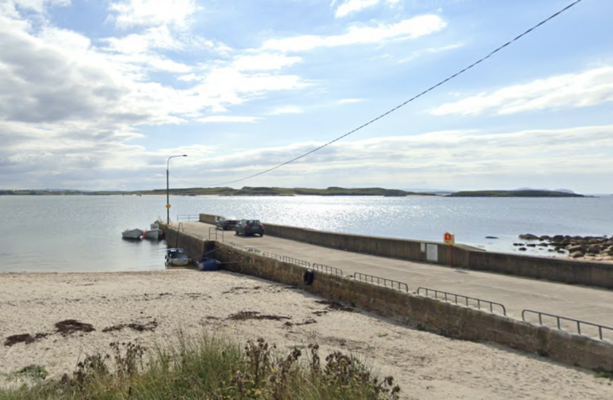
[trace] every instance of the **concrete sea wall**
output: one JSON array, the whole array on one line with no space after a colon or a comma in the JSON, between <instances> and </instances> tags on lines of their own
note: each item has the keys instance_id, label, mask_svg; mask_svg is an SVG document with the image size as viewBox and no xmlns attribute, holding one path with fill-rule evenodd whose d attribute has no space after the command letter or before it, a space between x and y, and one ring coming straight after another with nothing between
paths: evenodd
<instances>
[{"instance_id":1,"label":"concrete sea wall","mask_svg":"<svg viewBox=\"0 0 613 400\"><path fill-rule=\"evenodd\" d=\"M578 261L567 259L528 256L487 252L469 246L457 245L452 246L441 243L338 233L272 224L264 222L267 235L279 237L325 247L378 256L413 261L428 262L451 267L513 275L565 283L599 287L613 289L613 265L599 262ZM209 214L200 214L200 221L211 224L215 223L217 216Z\"/></svg>"},{"instance_id":2,"label":"concrete sea wall","mask_svg":"<svg viewBox=\"0 0 613 400\"><path fill-rule=\"evenodd\" d=\"M422 329L452 337L467 340L492 342L530 353L535 353L569 365L613 371L613 344L540 326L536 326L509 318L395 290L341 277L316 272L312 285L305 285L303 279L306 268L240 250L220 243L216 243L215 257L224 263L224 268L230 271L294 286L332 301L341 301L382 316L399 318Z\"/></svg>"},{"instance_id":3,"label":"concrete sea wall","mask_svg":"<svg viewBox=\"0 0 613 400\"><path fill-rule=\"evenodd\" d=\"M465 340L493 342L530 353L535 353L572 366L613 371L613 344L541 326L537 326L505 317L412 294L354 280L350 278L329 275L316 271L312 285L305 285L303 279L306 268L241 250L231 246L178 232L172 229L166 229L168 245L185 248L190 256L196 260L205 252L224 263L223 268L229 271L294 286L332 301L340 301L382 316L400 318L406 323L431 332Z\"/></svg>"},{"instance_id":4,"label":"concrete sea wall","mask_svg":"<svg viewBox=\"0 0 613 400\"><path fill-rule=\"evenodd\" d=\"M165 224L160 227L165 233L165 237L168 247L178 247L186 250L189 256L194 260L200 259L202 255L215 249L215 242L206 240L202 237L198 237L184 234L179 232L173 226L170 230Z\"/></svg>"}]
</instances>

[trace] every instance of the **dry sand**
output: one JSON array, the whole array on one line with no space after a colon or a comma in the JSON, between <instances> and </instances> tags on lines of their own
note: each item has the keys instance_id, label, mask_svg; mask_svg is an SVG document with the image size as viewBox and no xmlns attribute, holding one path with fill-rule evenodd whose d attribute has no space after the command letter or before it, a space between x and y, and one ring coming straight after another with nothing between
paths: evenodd
<instances>
[{"instance_id":1,"label":"dry sand","mask_svg":"<svg viewBox=\"0 0 613 400\"><path fill-rule=\"evenodd\" d=\"M188 270L164 271L126 273L0 274L0 379L5 385L13 379L12 372L31 364L44 365L54 379L73 370L77 362L88 354L110 352L109 343L115 341L131 341L148 345L173 339L178 329L194 334L204 331L230 337L242 342L249 338L262 337L284 351L295 345L305 345L315 341L320 344L322 356L335 349L350 352L367 359L382 375L393 375L402 388L403 399L613 399L613 386L610 380L598 378L591 371L563 366L547 359L494 345L455 340L416 330L399 322L356 310L349 311L334 309L317 297L292 287L226 272L200 272ZM55 323L70 319L93 325L94 331L63 335L57 332ZM5 345L6 338L17 334L48 334L29 344ZM255 312L273 319L232 320L228 317L241 312ZM110 326L117 329L104 332ZM116 327L134 323L121 329Z\"/></svg>"}]
</instances>

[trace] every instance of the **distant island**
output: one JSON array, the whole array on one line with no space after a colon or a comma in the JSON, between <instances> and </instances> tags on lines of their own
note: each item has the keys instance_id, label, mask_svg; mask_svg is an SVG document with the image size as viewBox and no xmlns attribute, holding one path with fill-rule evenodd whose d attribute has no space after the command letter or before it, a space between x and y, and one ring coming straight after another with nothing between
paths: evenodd
<instances>
[{"instance_id":1,"label":"distant island","mask_svg":"<svg viewBox=\"0 0 613 400\"><path fill-rule=\"evenodd\" d=\"M170 189L170 194L175 195L193 196L202 195L235 196L284 196L307 195L334 196L384 196L388 197L421 196L435 196L435 194L429 193L410 192L397 189L371 188L353 188L331 187L324 189L298 188L260 187L244 187L240 189L235 189L228 187L217 187L215 188L198 188ZM153 189L155 190L135 191L87 191L65 190L0 190L0 195L166 195L166 189Z\"/></svg>"},{"instance_id":2,"label":"distant island","mask_svg":"<svg viewBox=\"0 0 613 400\"><path fill-rule=\"evenodd\" d=\"M442 196L441 193L429 193L406 191L397 189L371 188L353 188L331 187L324 189L300 188L258 187L245 187L238 189L227 187L218 187L214 188L194 188L170 189L170 194L174 196L192 196L205 195L228 196L289 196L306 195L329 196L374 196L395 197L418 196ZM528 190L521 190L506 191L496 190L470 191L461 191L444 195L446 197L568 197L588 197L568 191ZM139 191L89 191L67 190L50 190L0 190L0 195L89 195L93 196L102 195L166 195L166 189L159 189Z\"/></svg>"},{"instance_id":3,"label":"distant island","mask_svg":"<svg viewBox=\"0 0 613 400\"><path fill-rule=\"evenodd\" d=\"M530 190L514 190L510 191L494 190L485 190L481 191L462 191L449 194L448 197L551 197L555 198L564 197L586 197L586 196L567 191Z\"/></svg>"}]
</instances>

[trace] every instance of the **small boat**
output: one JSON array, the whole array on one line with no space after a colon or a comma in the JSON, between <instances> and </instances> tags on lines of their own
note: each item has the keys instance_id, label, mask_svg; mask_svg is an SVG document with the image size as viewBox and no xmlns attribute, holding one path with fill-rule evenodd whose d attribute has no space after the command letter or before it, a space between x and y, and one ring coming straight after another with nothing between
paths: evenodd
<instances>
[{"instance_id":1,"label":"small boat","mask_svg":"<svg viewBox=\"0 0 613 400\"><path fill-rule=\"evenodd\" d=\"M135 240L139 240L143 234L143 231L139 229L128 229L122 232L122 238L124 239Z\"/></svg>"},{"instance_id":2,"label":"small boat","mask_svg":"<svg viewBox=\"0 0 613 400\"><path fill-rule=\"evenodd\" d=\"M183 266L188 265L190 260L185 250L180 248L167 248L166 258L165 256L167 266Z\"/></svg>"},{"instance_id":3,"label":"small boat","mask_svg":"<svg viewBox=\"0 0 613 400\"><path fill-rule=\"evenodd\" d=\"M143 234L143 238L147 239L158 240L162 239L164 235L163 230L162 232L159 228L159 224L155 223L154 223L150 225L150 229L144 232Z\"/></svg>"},{"instance_id":4,"label":"small boat","mask_svg":"<svg viewBox=\"0 0 613 400\"><path fill-rule=\"evenodd\" d=\"M201 271L214 271L219 269L220 267L221 262L215 259L211 258L205 258L198 260L197 264L198 266L198 270Z\"/></svg>"}]
</instances>

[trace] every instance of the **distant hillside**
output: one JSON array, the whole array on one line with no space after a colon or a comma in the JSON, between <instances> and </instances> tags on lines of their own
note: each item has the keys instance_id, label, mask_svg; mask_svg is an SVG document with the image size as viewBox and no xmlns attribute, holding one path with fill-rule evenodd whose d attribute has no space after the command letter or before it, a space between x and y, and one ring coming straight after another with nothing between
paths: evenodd
<instances>
[{"instance_id":1,"label":"distant hillside","mask_svg":"<svg viewBox=\"0 0 613 400\"><path fill-rule=\"evenodd\" d=\"M324 189L296 188L260 187L244 187L240 189L235 189L227 187L220 187L216 188L200 188L170 189L170 194L187 196L206 195L233 196L283 196L306 195L333 196L377 196L398 197L418 195L421 196L432 196L435 194L427 193L419 193L406 191L395 189L373 188L353 188L331 187ZM0 195L111 195L166 195L166 189L156 189L145 191L94 191L54 190L0 190Z\"/></svg>"},{"instance_id":2,"label":"distant hillside","mask_svg":"<svg viewBox=\"0 0 613 400\"><path fill-rule=\"evenodd\" d=\"M180 195L185 196L210 195L225 196L285 196L306 195L329 196L380 196L393 197L416 196L434 196L447 195L447 197L587 197L568 190L558 191L526 189L506 191L498 190L462 191L450 193L434 192L429 193L408 191L396 189L372 188L353 188L331 187L324 189L299 188L261 187L246 187L239 189L227 187L170 189L170 194L174 196ZM159 189L139 191L89 191L67 190L29 190L0 190L0 195L51 195L55 196L66 195L166 195L166 189Z\"/></svg>"},{"instance_id":3,"label":"distant hillside","mask_svg":"<svg viewBox=\"0 0 613 400\"><path fill-rule=\"evenodd\" d=\"M586 197L586 196L567 191L532 190L515 190L511 191L489 190L483 191L461 191L450 194L449 197L557 197Z\"/></svg>"},{"instance_id":4,"label":"distant hillside","mask_svg":"<svg viewBox=\"0 0 613 400\"><path fill-rule=\"evenodd\" d=\"M417 193L394 189L374 188L353 188L331 187L324 189L298 188L260 187L244 187L240 189L225 188L201 188L179 189L171 190L171 193L177 195L181 194L186 195L212 195L235 196L282 196L305 195L334 196L387 196L432 195L427 193ZM157 190L149 192L138 192L141 194L156 194L165 193L165 190Z\"/></svg>"}]
</instances>

